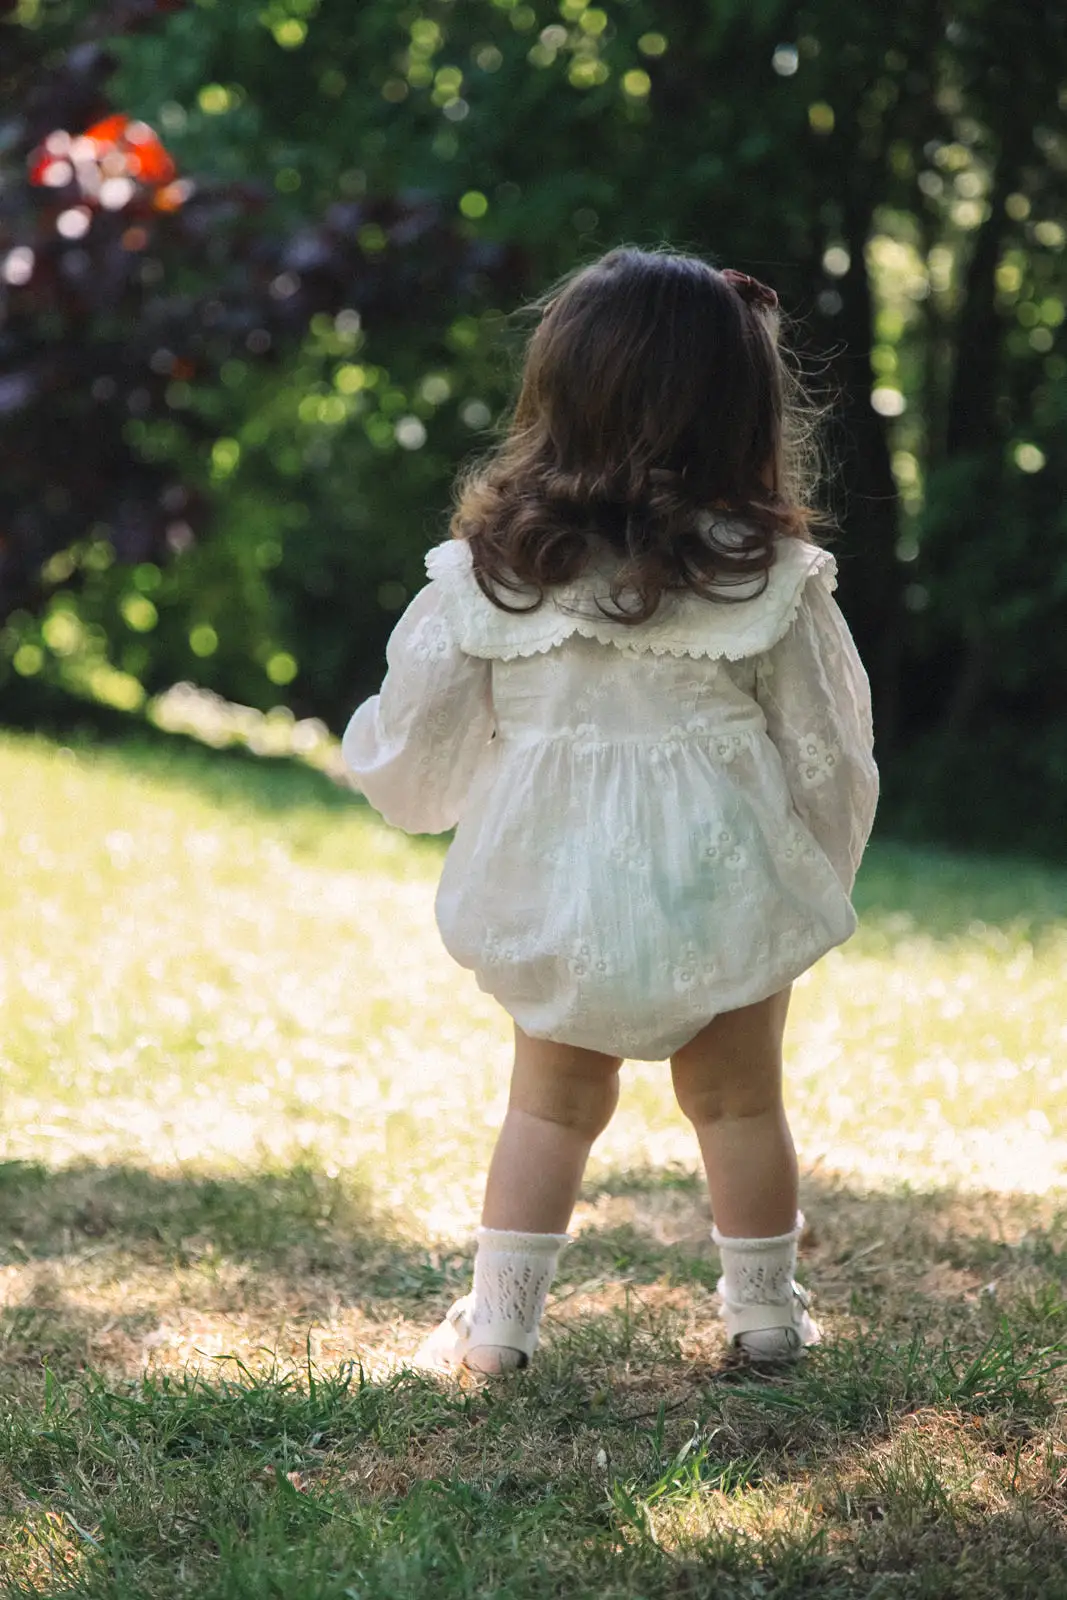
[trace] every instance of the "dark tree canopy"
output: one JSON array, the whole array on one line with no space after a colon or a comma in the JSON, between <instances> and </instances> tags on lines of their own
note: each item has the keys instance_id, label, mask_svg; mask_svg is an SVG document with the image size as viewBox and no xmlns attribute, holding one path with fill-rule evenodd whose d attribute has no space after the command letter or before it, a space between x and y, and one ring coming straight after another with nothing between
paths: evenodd
<instances>
[{"instance_id":1,"label":"dark tree canopy","mask_svg":"<svg viewBox=\"0 0 1067 1600\"><path fill-rule=\"evenodd\" d=\"M11 612L0 652L13 684L34 677L81 689L119 671L151 692L184 675L259 705L280 695L337 723L380 673L382 645L398 609L421 580L421 551L443 533L451 476L507 400L517 327L505 316L568 267L622 240L683 246L773 281L804 360L835 407L827 495L840 523L841 596L874 680L882 753L895 814L955 834L1052 842L1067 786L1065 203L1067 199L1067 14L1056 3L901 0L897 5L735 0L403 0L75 4L2 4L0 300L0 602ZM112 116L127 117L82 167L112 162L110 200L47 180L42 147L55 134L85 138Z\"/></svg>"}]
</instances>

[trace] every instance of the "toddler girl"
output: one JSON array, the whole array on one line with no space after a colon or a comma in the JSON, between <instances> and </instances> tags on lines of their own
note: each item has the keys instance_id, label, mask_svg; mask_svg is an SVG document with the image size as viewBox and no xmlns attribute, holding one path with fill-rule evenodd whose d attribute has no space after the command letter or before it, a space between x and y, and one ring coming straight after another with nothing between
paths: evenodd
<instances>
[{"instance_id":1,"label":"toddler girl","mask_svg":"<svg viewBox=\"0 0 1067 1600\"><path fill-rule=\"evenodd\" d=\"M777 296L754 279L681 255L623 249L576 273L546 305L528 350L519 400L505 441L461 486L451 539L427 555L429 578L392 633L383 691L358 709L344 736L344 757L370 802L392 823L411 832L455 831L435 906L445 947L513 1017L516 1044L508 1110L489 1171L471 1293L456 1303L422 1352L425 1360L495 1373L526 1365L537 1345L540 1318L592 1143L614 1113L621 1059L670 1060L677 1100L700 1140L721 1260L720 1305L729 1341L757 1360L791 1359L820 1337L796 1273L798 1167L781 1097L782 1040L791 982L856 927L849 894L873 819L877 790L867 679L834 599L834 559L806 539L814 518L801 484L802 433L777 339Z\"/></svg>"}]
</instances>

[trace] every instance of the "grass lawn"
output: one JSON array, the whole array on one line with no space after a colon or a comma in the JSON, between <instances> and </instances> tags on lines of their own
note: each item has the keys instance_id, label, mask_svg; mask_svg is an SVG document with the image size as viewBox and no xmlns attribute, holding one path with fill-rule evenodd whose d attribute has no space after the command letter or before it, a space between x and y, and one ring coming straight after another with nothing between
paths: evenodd
<instances>
[{"instance_id":1,"label":"grass lawn","mask_svg":"<svg viewBox=\"0 0 1067 1600\"><path fill-rule=\"evenodd\" d=\"M1067 1600L1067 1003L1067 871L875 846L859 883L862 932L798 984L789 1038L791 1099L808 1221L802 1275L814 1289L828 1342L789 1376L762 1376L726 1362L714 1309L715 1260L693 1138L673 1106L664 1066L629 1064L619 1115L596 1151L532 1371L496 1384L414 1375L404 1362L467 1280L483 1172L504 1104L509 1058L508 1022L439 949L431 909L442 844L404 839L312 769L169 744L91 750L0 736L0 1595L326 1600L743 1600L814 1595L833 1600Z\"/></svg>"}]
</instances>

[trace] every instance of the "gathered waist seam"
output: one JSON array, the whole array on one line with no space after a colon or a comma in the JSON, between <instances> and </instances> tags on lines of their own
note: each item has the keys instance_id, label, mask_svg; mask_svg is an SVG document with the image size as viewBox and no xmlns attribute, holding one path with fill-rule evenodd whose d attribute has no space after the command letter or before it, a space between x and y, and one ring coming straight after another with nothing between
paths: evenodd
<instances>
[{"instance_id":1,"label":"gathered waist seam","mask_svg":"<svg viewBox=\"0 0 1067 1600\"><path fill-rule=\"evenodd\" d=\"M766 724L762 714L758 721L724 724L714 727L689 723L676 725L656 734L607 736L593 725L579 724L574 727L527 733L510 733L497 727L497 737L506 744L533 746L545 744L568 743L585 748L637 747L647 749L671 748L686 744L743 744L766 733Z\"/></svg>"}]
</instances>

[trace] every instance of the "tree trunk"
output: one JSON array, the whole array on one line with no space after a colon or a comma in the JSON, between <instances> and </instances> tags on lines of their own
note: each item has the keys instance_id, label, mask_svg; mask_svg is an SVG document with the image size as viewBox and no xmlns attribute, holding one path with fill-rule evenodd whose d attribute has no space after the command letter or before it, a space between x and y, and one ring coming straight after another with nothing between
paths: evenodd
<instances>
[{"instance_id":1,"label":"tree trunk","mask_svg":"<svg viewBox=\"0 0 1067 1600\"><path fill-rule=\"evenodd\" d=\"M996 414L1002 330L995 303L995 273L999 258L1004 199L1017 183L1016 162L1006 154L1000 161L989 200L989 214L979 231L966 274L961 312L955 327L956 362L949 394L946 434L946 458L962 455L973 459L982 479L981 506L996 504L1003 472L1003 431ZM947 734L964 734L986 691L990 666L995 656L984 614L979 606L962 624L964 649L944 699L941 727ZM964 525L974 519L977 500L972 497L958 527L950 536L961 541L979 537L980 528Z\"/></svg>"},{"instance_id":2,"label":"tree trunk","mask_svg":"<svg viewBox=\"0 0 1067 1600\"><path fill-rule=\"evenodd\" d=\"M846 501L844 518L849 537L840 554L841 599L870 675L880 744L886 749L895 743L899 728L899 681L901 661L900 602L902 583L895 550L898 534L898 494L892 470L885 419L872 409L870 397L872 383L873 297L864 254L872 225L869 208L856 206L845 214L850 267L841 285L844 306L840 321L845 354L838 361L844 425L848 439L842 472Z\"/></svg>"}]
</instances>

